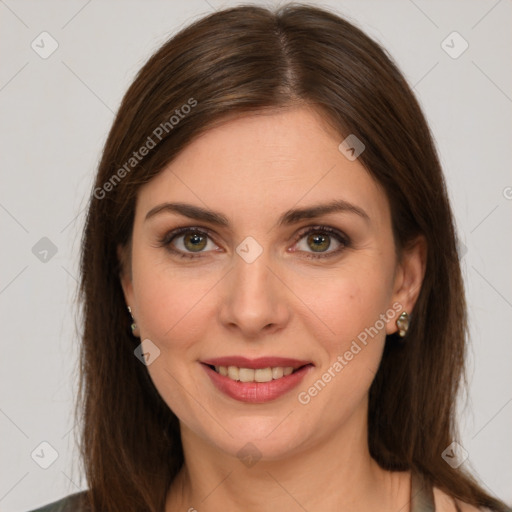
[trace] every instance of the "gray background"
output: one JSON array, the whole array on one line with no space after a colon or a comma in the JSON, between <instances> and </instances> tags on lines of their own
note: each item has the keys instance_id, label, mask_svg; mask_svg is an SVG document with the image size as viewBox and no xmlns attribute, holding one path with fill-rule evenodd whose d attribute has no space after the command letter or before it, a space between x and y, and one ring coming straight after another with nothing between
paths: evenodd
<instances>
[{"instance_id":1,"label":"gray background","mask_svg":"<svg viewBox=\"0 0 512 512\"><path fill-rule=\"evenodd\" d=\"M76 385L77 329L76 310L77 258L87 196L106 135L125 90L143 63L172 33L199 16L235 3L198 0L182 3L166 1L0 1L0 29L2 64L0 72L1 162L0 216L3 260L0 269L0 295L2 347L0 401L0 511L24 511L87 487L78 469L72 415ZM418 96L433 131L442 160L457 221L471 323L470 386L467 404L460 412L463 448L470 454L466 461L492 491L512 505L512 344L510 338L512 303L511 269L512 195L511 155L512 60L511 1L343 1L321 2L354 22L384 45L399 65ZM51 50L51 39L39 35L46 30L58 44L56 52L44 59L30 46L34 40L39 52ZM50 462L50 450L39 444L45 441L60 455L46 470L38 465ZM455 30L470 44L465 53L453 58L463 47L457 36L444 40Z\"/></svg>"}]
</instances>

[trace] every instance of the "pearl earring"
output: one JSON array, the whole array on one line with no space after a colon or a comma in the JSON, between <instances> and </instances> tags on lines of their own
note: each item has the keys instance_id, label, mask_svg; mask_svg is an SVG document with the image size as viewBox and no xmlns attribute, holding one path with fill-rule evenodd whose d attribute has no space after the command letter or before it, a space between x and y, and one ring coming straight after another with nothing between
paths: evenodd
<instances>
[{"instance_id":1,"label":"pearl earring","mask_svg":"<svg viewBox=\"0 0 512 512\"><path fill-rule=\"evenodd\" d=\"M405 312L402 312L398 319L397 318L396 324L399 330L399 335L401 338L405 337L409 328L410 322L410 317L408 313L404 311Z\"/></svg>"},{"instance_id":2,"label":"pearl earring","mask_svg":"<svg viewBox=\"0 0 512 512\"><path fill-rule=\"evenodd\" d=\"M131 324L131 326L132 334L135 335L135 331L137 328L137 324L136 326L135 320L132 313L131 308L130 306L127 306L127 308L133 321Z\"/></svg>"}]
</instances>

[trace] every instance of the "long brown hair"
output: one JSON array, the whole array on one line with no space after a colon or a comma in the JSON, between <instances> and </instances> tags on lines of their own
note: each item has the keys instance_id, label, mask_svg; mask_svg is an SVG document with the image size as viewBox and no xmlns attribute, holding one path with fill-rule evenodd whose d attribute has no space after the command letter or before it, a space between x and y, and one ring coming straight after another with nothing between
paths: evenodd
<instances>
[{"instance_id":1,"label":"long brown hair","mask_svg":"<svg viewBox=\"0 0 512 512\"><path fill-rule=\"evenodd\" d=\"M393 231L398 254L417 234L424 234L428 245L426 272L405 345L397 343L394 335L388 336L380 368L370 389L368 441L371 455L385 470L417 470L431 483L459 500L501 511L507 506L484 491L464 467L452 468L440 455L458 436L455 419L455 404L461 380L467 385L464 369L467 331L466 307L452 214L438 157L428 126L413 93L386 52L358 28L333 13L307 5L288 4L274 11L256 6L243 6L219 11L190 24L162 46L143 67L125 95L106 142L89 206L81 253L81 292L84 326L76 416L81 425L80 448L89 488L88 496L93 511L163 511L167 490L184 462L178 420L160 396L143 364L133 354L140 341L131 335L129 318L119 278L121 268L116 249L121 244L129 251L137 191L163 169L196 136L232 115L305 104L319 109L341 138L354 133L367 147L358 159L385 189L391 207Z\"/></svg>"}]
</instances>

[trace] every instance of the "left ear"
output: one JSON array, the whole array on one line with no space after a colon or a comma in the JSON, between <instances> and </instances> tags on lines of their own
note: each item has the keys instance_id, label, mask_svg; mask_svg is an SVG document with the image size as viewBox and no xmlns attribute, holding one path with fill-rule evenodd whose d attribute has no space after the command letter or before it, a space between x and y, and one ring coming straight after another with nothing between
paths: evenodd
<instances>
[{"instance_id":1,"label":"left ear","mask_svg":"<svg viewBox=\"0 0 512 512\"><path fill-rule=\"evenodd\" d=\"M419 295L425 274L427 257L427 243L424 235L419 235L402 250L402 259L397 265L394 282L393 293L391 301L394 310L397 311L397 316L404 311L410 314L413 309ZM396 317L389 319L386 326L386 334L392 334L397 332Z\"/></svg>"}]
</instances>

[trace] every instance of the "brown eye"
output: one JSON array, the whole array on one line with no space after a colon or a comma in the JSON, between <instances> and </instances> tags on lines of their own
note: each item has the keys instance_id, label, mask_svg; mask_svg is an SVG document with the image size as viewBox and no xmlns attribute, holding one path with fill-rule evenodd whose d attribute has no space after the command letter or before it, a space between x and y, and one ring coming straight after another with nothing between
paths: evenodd
<instances>
[{"instance_id":1,"label":"brown eye","mask_svg":"<svg viewBox=\"0 0 512 512\"><path fill-rule=\"evenodd\" d=\"M183 244L187 250L189 250L193 252L197 252L201 251L206 247L207 243L208 237L202 234L198 233L191 233L189 234L183 235Z\"/></svg>"},{"instance_id":2,"label":"brown eye","mask_svg":"<svg viewBox=\"0 0 512 512\"><path fill-rule=\"evenodd\" d=\"M350 240L347 236L335 229L325 226L315 226L304 231L299 234L293 252L297 251L305 253L305 256L309 258L322 258L336 255L340 253L346 248L350 246Z\"/></svg>"},{"instance_id":3,"label":"brown eye","mask_svg":"<svg viewBox=\"0 0 512 512\"><path fill-rule=\"evenodd\" d=\"M323 234L310 234L307 238L307 243L310 248L315 252L323 252L327 250L330 246L331 242L330 241L330 236Z\"/></svg>"},{"instance_id":4,"label":"brown eye","mask_svg":"<svg viewBox=\"0 0 512 512\"><path fill-rule=\"evenodd\" d=\"M178 228L165 235L160 241L159 245L166 248L173 254L177 256L191 258L200 257L207 252L218 249L217 245L212 240L210 234L206 231L200 230L196 228Z\"/></svg>"}]
</instances>

